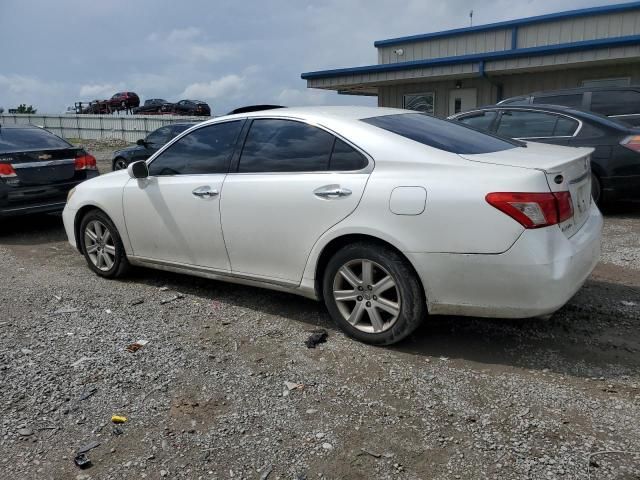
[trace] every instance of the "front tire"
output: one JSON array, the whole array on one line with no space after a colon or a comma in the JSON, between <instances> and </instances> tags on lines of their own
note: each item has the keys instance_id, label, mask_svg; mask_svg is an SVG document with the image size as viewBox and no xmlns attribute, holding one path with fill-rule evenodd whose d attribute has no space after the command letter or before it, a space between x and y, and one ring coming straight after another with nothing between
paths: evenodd
<instances>
[{"instance_id":1,"label":"front tire","mask_svg":"<svg viewBox=\"0 0 640 480\"><path fill-rule=\"evenodd\" d=\"M414 270L407 260L397 252L387 247L368 243L356 243L347 246L337 252L328 263L323 277L323 294L327 308L333 319L347 335L363 342L375 345L388 345L399 342L415 331L426 316L426 302L422 286Z\"/></svg>"},{"instance_id":2,"label":"front tire","mask_svg":"<svg viewBox=\"0 0 640 480\"><path fill-rule=\"evenodd\" d=\"M83 217L80 225L79 238L81 248L90 269L100 276L106 278L117 278L122 276L130 269L122 241L116 228L107 215L98 210L92 210Z\"/></svg>"},{"instance_id":3,"label":"front tire","mask_svg":"<svg viewBox=\"0 0 640 480\"><path fill-rule=\"evenodd\" d=\"M127 169L128 165L128 164L124 158L120 157L117 157L113 162L112 170L114 171L118 170Z\"/></svg>"}]
</instances>

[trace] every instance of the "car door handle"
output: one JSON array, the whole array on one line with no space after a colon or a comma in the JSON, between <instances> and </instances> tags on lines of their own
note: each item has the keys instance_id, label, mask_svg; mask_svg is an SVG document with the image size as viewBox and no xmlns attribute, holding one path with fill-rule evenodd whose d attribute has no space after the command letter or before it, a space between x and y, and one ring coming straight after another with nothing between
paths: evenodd
<instances>
[{"instance_id":1,"label":"car door handle","mask_svg":"<svg viewBox=\"0 0 640 480\"><path fill-rule=\"evenodd\" d=\"M205 186L201 187L199 187L193 190L192 193L195 196L202 198L210 198L218 196L219 194L218 190L213 190L209 188L211 187Z\"/></svg>"},{"instance_id":2,"label":"car door handle","mask_svg":"<svg viewBox=\"0 0 640 480\"><path fill-rule=\"evenodd\" d=\"M315 196L326 199L331 199L345 197L351 195L352 193L351 189L341 187L340 185L330 185L321 187L313 191Z\"/></svg>"}]
</instances>

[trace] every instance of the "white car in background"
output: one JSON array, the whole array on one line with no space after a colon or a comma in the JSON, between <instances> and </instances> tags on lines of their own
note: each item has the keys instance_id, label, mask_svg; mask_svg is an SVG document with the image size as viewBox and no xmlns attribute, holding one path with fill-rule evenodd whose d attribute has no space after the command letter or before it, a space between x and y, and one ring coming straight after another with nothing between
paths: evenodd
<instances>
[{"instance_id":1,"label":"white car in background","mask_svg":"<svg viewBox=\"0 0 640 480\"><path fill-rule=\"evenodd\" d=\"M131 264L286 291L324 301L335 322L350 336L372 344L390 344L405 338L430 314L465 315L508 318L522 318L546 315L562 307L579 289L598 261L603 221L590 196L589 149L509 141L419 113L396 109L357 107L316 107L267 110L221 117L198 124L172 140L148 160L133 163L126 169L82 183L71 192L63 216L68 239L85 256L91 270L109 279L123 275Z\"/></svg>"}]
</instances>

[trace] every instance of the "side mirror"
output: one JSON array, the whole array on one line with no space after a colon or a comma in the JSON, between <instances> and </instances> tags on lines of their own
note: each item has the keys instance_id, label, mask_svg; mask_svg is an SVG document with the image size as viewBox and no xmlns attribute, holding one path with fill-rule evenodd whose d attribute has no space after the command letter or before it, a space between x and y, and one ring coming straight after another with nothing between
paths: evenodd
<instances>
[{"instance_id":1,"label":"side mirror","mask_svg":"<svg viewBox=\"0 0 640 480\"><path fill-rule=\"evenodd\" d=\"M134 179L143 179L149 177L149 172L148 167L146 161L137 161L128 165L127 170L130 177Z\"/></svg>"},{"instance_id":2,"label":"side mirror","mask_svg":"<svg viewBox=\"0 0 640 480\"><path fill-rule=\"evenodd\" d=\"M137 145L142 146L147 146L147 143L145 139L138 139L136 143Z\"/></svg>"}]
</instances>

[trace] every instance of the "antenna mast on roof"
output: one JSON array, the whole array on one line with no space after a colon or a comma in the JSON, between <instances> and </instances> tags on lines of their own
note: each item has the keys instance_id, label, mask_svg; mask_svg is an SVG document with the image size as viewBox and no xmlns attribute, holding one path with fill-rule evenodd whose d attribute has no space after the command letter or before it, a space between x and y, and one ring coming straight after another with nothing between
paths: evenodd
<instances>
[{"instance_id":1,"label":"antenna mast on roof","mask_svg":"<svg viewBox=\"0 0 640 480\"><path fill-rule=\"evenodd\" d=\"M470 21L470 25L472 28L473 24L473 10L470 10L469 15Z\"/></svg>"}]
</instances>

